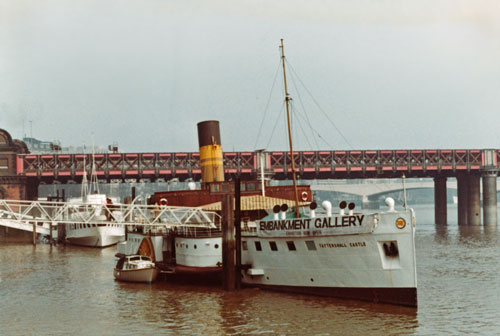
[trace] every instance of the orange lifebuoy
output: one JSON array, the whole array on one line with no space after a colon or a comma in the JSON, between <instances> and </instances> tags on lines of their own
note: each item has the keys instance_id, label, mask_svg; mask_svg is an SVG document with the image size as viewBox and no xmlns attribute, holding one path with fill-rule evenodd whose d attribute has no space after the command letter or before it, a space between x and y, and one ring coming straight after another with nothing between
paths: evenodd
<instances>
[{"instance_id":1,"label":"orange lifebuoy","mask_svg":"<svg viewBox=\"0 0 500 336\"><path fill-rule=\"evenodd\" d=\"M308 197L308 193L305 191L303 192L302 192L301 196L303 201L306 201Z\"/></svg>"}]
</instances>

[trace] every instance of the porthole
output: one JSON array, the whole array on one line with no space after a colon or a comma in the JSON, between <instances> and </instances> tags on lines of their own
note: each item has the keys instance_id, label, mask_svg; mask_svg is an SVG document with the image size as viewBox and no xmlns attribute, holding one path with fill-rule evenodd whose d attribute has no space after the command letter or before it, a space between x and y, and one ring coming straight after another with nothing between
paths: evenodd
<instances>
[{"instance_id":1,"label":"porthole","mask_svg":"<svg viewBox=\"0 0 500 336\"><path fill-rule=\"evenodd\" d=\"M197 245L195 243L194 248L195 249L197 249Z\"/></svg>"},{"instance_id":2,"label":"porthole","mask_svg":"<svg viewBox=\"0 0 500 336\"><path fill-rule=\"evenodd\" d=\"M217 245L216 243L214 246L215 249L218 249L219 247L218 243Z\"/></svg>"}]
</instances>

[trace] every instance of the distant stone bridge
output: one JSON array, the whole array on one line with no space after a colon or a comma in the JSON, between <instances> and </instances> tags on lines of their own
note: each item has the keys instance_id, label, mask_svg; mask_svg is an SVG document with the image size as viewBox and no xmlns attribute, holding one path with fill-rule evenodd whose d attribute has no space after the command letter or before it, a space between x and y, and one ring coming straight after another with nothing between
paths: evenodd
<instances>
[{"instance_id":1,"label":"distant stone bridge","mask_svg":"<svg viewBox=\"0 0 500 336\"><path fill-rule=\"evenodd\" d=\"M372 180L368 180L373 183L321 183L311 185L311 189L314 191L330 191L361 196L365 199L372 195L381 194L397 191L403 191L403 184L401 179L397 179L389 182L383 183ZM405 190L420 189L434 189L434 181L407 181L405 183ZM457 181L447 181L447 188L452 189L457 189Z\"/></svg>"}]
</instances>

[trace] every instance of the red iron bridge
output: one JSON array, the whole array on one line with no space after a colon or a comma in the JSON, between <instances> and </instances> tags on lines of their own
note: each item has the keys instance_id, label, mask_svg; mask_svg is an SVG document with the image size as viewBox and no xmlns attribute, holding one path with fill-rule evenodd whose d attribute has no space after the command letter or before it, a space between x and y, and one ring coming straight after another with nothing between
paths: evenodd
<instances>
[{"instance_id":1,"label":"red iron bridge","mask_svg":"<svg viewBox=\"0 0 500 336\"><path fill-rule=\"evenodd\" d=\"M340 151L298 151L291 154L285 151L229 152L223 153L223 162L226 179L236 176L246 180L254 179L263 173L277 181L291 178L291 161L293 157L298 177L303 180L312 179L357 179L372 178L429 177L434 178L435 223L440 224L447 224L447 179L456 177L458 200L458 224L478 225L482 222L486 225L498 225L497 204L497 176L500 169L500 149L470 149L466 150L437 149L433 150L362 150ZM15 173L30 189L27 193L35 197L39 183L64 183L81 180L85 171L90 172L93 158L95 166L95 173L101 181L113 182L117 181L168 181L175 178L181 181L189 179L201 180L201 165L199 152L185 152L181 153L118 153L92 154L15 154ZM6 183L18 183L11 179L6 179Z\"/></svg>"},{"instance_id":2,"label":"red iron bridge","mask_svg":"<svg viewBox=\"0 0 500 336\"><path fill-rule=\"evenodd\" d=\"M500 150L495 149L479 150L474 149L462 150L442 149L438 150L362 150L340 151L298 151L293 153L296 171L301 179L345 179L402 177L403 173L407 177L455 177L462 173L468 174L499 170ZM191 179L196 181L201 178L201 165L199 152L179 152L177 153L116 153L94 154L95 172L99 179L108 181L117 180L146 179L150 181L177 179L182 180ZM17 174L48 183L64 183L71 180L80 180L85 170L90 173L92 158L92 154L17 154ZM223 152L224 169L226 177L239 176L243 179L255 179L262 169L274 179L278 180L289 179L291 171L291 157L289 152L272 151L268 152Z\"/></svg>"}]
</instances>

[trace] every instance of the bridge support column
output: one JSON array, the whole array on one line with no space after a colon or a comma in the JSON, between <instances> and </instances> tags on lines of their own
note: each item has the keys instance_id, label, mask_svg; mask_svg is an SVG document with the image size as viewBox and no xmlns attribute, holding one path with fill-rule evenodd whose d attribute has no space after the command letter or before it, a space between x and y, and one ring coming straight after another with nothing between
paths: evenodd
<instances>
[{"instance_id":1,"label":"bridge support column","mask_svg":"<svg viewBox=\"0 0 500 336\"><path fill-rule=\"evenodd\" d=\"M434 180L434 186L435 208L435 224L442 224L447 225L447 191L446 187L447 177L435 177Z\"/></svg>"},{"instance_id":2,"label":"bridge support column","mask_svg":"<svg viewBox=\"0 0 500 336\"><path fill-rule=\"evenodd\" d=\"M484 226L494 226L498 225L497 208L497 171L487 171L482 175L483 199L483 210Z\"/></svg>"},{"instance_id":3,"label":"bridge support column","mask_svg":"<svg viewBox=\"0 0 500 336\"><path fill-rule=\"evenodd\" d=\"M468 177L468 225L481 225L481 213L480 190L480 176L476 174L470 174Z\"/></svg>"},{"instance_id":4,"label":"bridge support column","mask_svg":"<svg viewBox=\"0 0 500 336\"><path fill-rule=\"evenodd\" d=\"M458 208L457 206L458 214L458 225L468 225L468 176L464 174L457 175L457 186Z\"/></svg>"}]
</instances>

